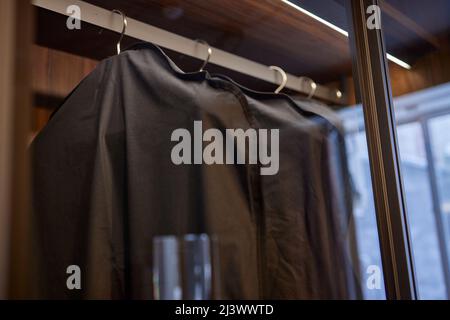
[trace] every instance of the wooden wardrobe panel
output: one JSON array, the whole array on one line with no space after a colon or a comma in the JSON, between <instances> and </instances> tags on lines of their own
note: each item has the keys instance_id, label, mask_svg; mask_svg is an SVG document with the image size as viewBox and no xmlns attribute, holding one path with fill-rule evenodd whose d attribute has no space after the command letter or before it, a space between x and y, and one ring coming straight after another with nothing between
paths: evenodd
<instances>
[{"instance_id":1,"label":"wooden wardrobe panel","mask_svg":"<svg viewBox=\"0 0 450 320\"><path fill-rule=\"evenodd\" d=\"M0 298L28 298L32 296L33 262L31 252L32 238L30 232L30 191L29 162L27 148L30 131L31 107L31 79L30 75L33 20L33 11L29 0L1 0L0 5L0 37L2 41L0 48Z\"/></svg>"},{"instance_id":2,"label":"wooden wardrobe panel","mask_svg":"<svg viewBox=\"0 0 450 320\"><path fill-rule=\"evenodd\" d=\"M32 83L34 92L50 96L65 97L75 88L80 81L94 69L98 62L94 60L55 50L35 45L33 47L33 81Z\"/></svg>"}]
</instances>

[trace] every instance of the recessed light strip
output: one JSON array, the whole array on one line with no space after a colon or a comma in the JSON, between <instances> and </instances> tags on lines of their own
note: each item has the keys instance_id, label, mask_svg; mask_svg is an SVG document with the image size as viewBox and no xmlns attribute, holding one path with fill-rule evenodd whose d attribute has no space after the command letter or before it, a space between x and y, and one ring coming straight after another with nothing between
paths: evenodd
<instances>
[{"instance_id":1,"label":"recessed light strip","mask_svg":"<svg viewBox=\"0 0 450 320\"><path fill-rule=\"evenodd\" d=\"M299 6L293 3L288 0L281 0L281 1L306 15L323 24L346 37L350 37L349 36L348 32L324 19ZM388 53L387 54L387 59L400 66L406 69L410 70L411 66L407 63L403 61Z\"/></svg>"},{"instance_id":2,"label":"recessed light strip","mask_svg":"<svg viewBox=\"0 0 450 320\"><path fill-rule=\"evenodd\" d=\"M388 53L387 54L387 59L394 63L395 63L400 66L406 69L410 70L411 68L411 66L407 63L403 61Z\"/></svg>"}]
</instances>

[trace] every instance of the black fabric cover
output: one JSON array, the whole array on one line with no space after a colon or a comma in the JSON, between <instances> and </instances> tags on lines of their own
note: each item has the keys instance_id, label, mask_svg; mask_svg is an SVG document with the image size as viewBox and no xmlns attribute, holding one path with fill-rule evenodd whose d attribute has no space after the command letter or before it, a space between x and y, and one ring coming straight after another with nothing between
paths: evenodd
<instances>
[{"instance_id":1,"label":"black fabric cover","mask_svg":"<svg viewBox=\"0 0 450 320\"><path fill-rule=\"evenodd\" d=\"M329 299L349 297L346 267L336 255L344 250L337 234L341 229L332 216L333 200L330 182L330 162L327 135L314 118L301 117L286 101L274 99L260 101L246 95L235 85L225 80L211 77L205 72L187 74L182 72L155 46L148 44L136 46L103 62L73 91L33 143L33 231L36 236L35 256L38 267L38 298L153 299L152 276L152 242L156 235L182 235L190 233L206 233L217 240L216 251L219 258L217 298L234 299L282 298ZM192 132L194 120L203 120L203 129L272 128L280 129L280 170L276 176L260 176L259 165L173 165L170 156L175 143L170 140L173 130L184 127ZM66 286L66 267L77 264L82 270L82 290L68 290Z\"/></svg>"},{"instance_id":2,"label":"black fabric cover","mask_svg":"<svg viewBox=\"0 0 450 320\"><path fill-rule=\"evenodd\" d=\"M265 231L264 238L268 245L267 272L265 276L271 278L267 293L268 297L319 299L354 299L361 298L361 291L359 285L359 267L353 217L351 180L347 164L344 130L339 116L330 109L310 100L294 101L288 95L259 92L240 86L224 75L212 75L233 83L241 89L249 102L249 108L259 128L281 128L280 147L281 160L280 171L277 176L265 176L261 178L264 207L263 212ZM298 238L294 243L305 243L305 246L296 247L289 244L294 238ZM293 234L287 235L287 230L292 230ZM277 191L272 192L276 184Z\"/></svg>"}]
</instances>

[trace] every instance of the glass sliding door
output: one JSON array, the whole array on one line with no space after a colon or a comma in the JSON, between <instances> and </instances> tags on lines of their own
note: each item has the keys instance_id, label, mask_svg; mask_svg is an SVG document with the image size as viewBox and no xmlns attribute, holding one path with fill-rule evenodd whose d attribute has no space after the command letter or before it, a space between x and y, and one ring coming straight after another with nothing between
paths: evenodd
<instances>
[{"instance_id":1,"label":"glass sliding door","mask_svg":"<svg viewBox=\"0 0 450 320\"><path fill-rule=\"evenodd\" d=\"M221 278L222 298L386 299L396 296L391 292L400 290L402 299L411 297L405 285L410 274L407 251L407 238L404 233L401 203L397 180L387 181L387 177L397 177L396 167L392 165L395 155L387 149L377 153L392 137L384 134L388 119L371 121L376 105L366 98L376 92L380 101L384 93L367 83L367 63L375 70L381 66L357 58L357 49L364 45L354 37L366 24L354 25L357 2L328 0L132 1L85 0L80 7L92 16L114 17L113 9L120 9L128 18L128 32L149 24L170 33L172 38L200 39L194 54L178 52L179 46L160 38L155 40L177 71L166 78L178 77L178 69L188 73L199 69L208 50L205 42L212 48L205 78L182 75L175 83L196 86L187 92L218 89L216 83L224 84L232 93L230 101L243 104L243 116L256 118L250 125L280 130L280 176L254 178L251 182L260 184L239 198L238 202L255 201L237 210L232 195L247 190L246 174L229 180L242 184L242 188L227 187L226 179L201 180L214 175L215 167L197 166L209 174L186 174L195 183L191 189L195 196L182 196L181 184L165 186L157 202L150 202L150 196L140 194L152 189L151 185L132 189L136 192L130 199L142 198L143 205L132 206L122 215L132 217L128 225L138 228L129 235L149 242L151 235L139 231L162 233L205 233L218 241L218 254L223 264ZM118 60L127 54L114 57L118 35L90 21L78 32L67 30L65 17L47 0L48 8L37 8L37 36L34 56L48 59L47 66L36 58L33 74L34 91L40 99L36 99L34 129L38 135L56 105L49 103L69 94L78 82L105 59ZM129 285L130 298L154 299L151 284L141 285L152 278L151 243L129 241L138 247L123 249L135 273L126 276L137 280ZM207 114L225 112L224 118L231 126L238 122L218 104L217 100L212 100L201 110ZM180 86L141 91L178 96ZM158 171L146 167L136 181L144 182L159 181L150 175ZM164 142L164 126L173 124L169 117L151 137ZM167 105L167 96L151 99L164 112L174 109ZM227 56L223 52L239 57L229 68L217 62ZM186 115L203 100L187 96ZM274 95L283 79L280 69L287 73L287 84L281 91L288 96ZM150 153L146 140L141 151L151 159L154 154L168 155L165 151ZM123 50L138 40L125 35L122 44ZM233 254L245 244L252 255ZM266 76L252 77L248 64ZM52 208L50 196L48 202L37 199L42 206ZM173 210L180 221L167 220ZM172 162L158 164L163 169L172 168ZM150 213L161 226L150 225ZM159 209L141 212L139 208L153 208L156 203ZM142 72L153 81L154 72ZM153 128L149 119L141 128ZM136 72L149 66L146 60ZM210 125L221 125L223 121L210 121ZM238 242L243 233L249 240ZM148 86L162 84L147 80ZM388 215L393 215L393 225L389 224ZM239 221L238 217L249 223L233 224ZM386 164L387 171L376 166ZM189 205L181 205L182 200L189 201ZM389 234L400 235L391 240ZM205 201L210 194L214 201ZM218 95L227 97L226 91ZM167 197L173 192L177 197ZM137 139L139 135L127 139Z\"/></svg>"}]
</instances>

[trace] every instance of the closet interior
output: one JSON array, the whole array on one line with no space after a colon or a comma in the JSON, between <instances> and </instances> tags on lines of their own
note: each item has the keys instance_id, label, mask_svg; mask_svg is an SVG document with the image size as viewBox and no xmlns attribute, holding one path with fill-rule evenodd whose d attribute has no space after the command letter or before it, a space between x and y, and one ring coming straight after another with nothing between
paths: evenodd
<instances>
[{"instance_id":1,"label":"closet interior","mask_svg":"<svg viewBox=\"0 0 450 320\"><path fill-rule=\"evenodd\" d=\"M31 112L17 125L13 156L3 161L12 173L5 185L24 197L13 198L18 214L11 222L11 259L12 270L10 295L65 299L381 299L404 296L398 285L409 292L407 298L450 298L450 173L450 138L441 130L450 124L450 3L440 0L429 6L423 1L315 0L31 0L4 9L17 20L4 22L29 36L8 42L15 46L1 57L20 70L12 96L3 95L24 109L31 104ZM66 267L73 262L86 272L82 290L66 290ZM212 148L218 140L223 144L240 129L244 133L243 144ZM357 20L361 3L366 6L364 23ZM399 256L398 265L390 263L394 251ZM411 279L397 273L404 266ZM379 10L383 28L377 27ZM21 25L19 12L26 12Z\"/></svg>"}]
</instances>

